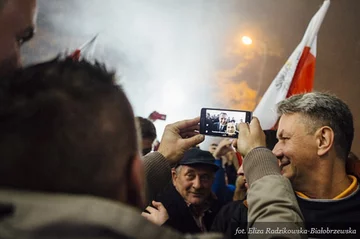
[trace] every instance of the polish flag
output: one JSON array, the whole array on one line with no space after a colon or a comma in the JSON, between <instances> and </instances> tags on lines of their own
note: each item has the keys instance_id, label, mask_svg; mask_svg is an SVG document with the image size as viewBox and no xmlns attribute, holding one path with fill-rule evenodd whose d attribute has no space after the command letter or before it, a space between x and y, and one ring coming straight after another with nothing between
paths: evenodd
<instances>
[{"instance_id":1,"label":"polish flag","mask_svg":"<svg viewBox=\"0 0 360 239\"><path fill-rule=\"evenodd\" d=\"M96 46L98 34L93 37L93 38L86 42L75 50L69 55L69 58L73 59L74 61L78 61L82 58L84 57L88 59L92 58L94 54Z\"/></svg>"},{"instance_id":2,"label":"polish flag","mask_svg":"<svg viewBox=\"0 0 360 239\"><path fill-rule=\"evenodd\" d=\"M314 77L315 71L316 53L317 35L330 4L330 0L325 0L321 7L311 20L300 43L290 56L285 64L272 82L254 111L253 115L259 118L262 128L266 130L273 128L277 122L278 116L276 110L276 104L286 98L292 95L302 93L311 92L313 88Z\"/></svg>"},{"instance_id":3,"label":"polish flag","mask_svg":"<svg viewBox=\"0 0 360 239\"><path fill-rule=\"evenodd\" d=\"M167 116L165 114L161 114L156 111L154 111L149 115L148 119L149 119L154 122L154 121L158 120L162 120L165 121Z\"/></svg>"}]
</instances>

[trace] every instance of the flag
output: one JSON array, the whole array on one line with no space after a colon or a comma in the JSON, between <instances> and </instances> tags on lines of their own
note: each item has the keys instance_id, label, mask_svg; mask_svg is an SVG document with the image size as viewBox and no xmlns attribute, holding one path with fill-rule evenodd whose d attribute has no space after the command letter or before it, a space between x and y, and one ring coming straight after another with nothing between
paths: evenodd
<instances>
[{"instance_id":1,"label":"flag","mask_svg":"<svg viewBox=\"0 0 360 239\"><path fill-rule=\"evenodd\" d=\"M319 30L330 4L330 0L325 0L321 7L311 20L300 43L290 56L285 64L272 82L254 111L253 115L259 118L261 125L264 130L270 129L274 127L278 118L276 110L276 104L286 98L294 94L312 92L315 70L317 35Z\"/></svg>"},{"instance_id":2,"label":"flag","mask_svg":"<svg viewBox=\"0 0 360 239\"><path fill-rule=\"evenodd\" d=\"M73 59L75 61L79 61L81 57L92 58L95 51L95 49L97 41L98 34L91 39L83 44L78 48L72 52L69 56L69 58Z\"/></svg>"},{"instance_id":3,"label":"flag","mask_svg":"<svg viewBox=\"0 0 360 239\"><path fill-rule=\"evenodd\" d=\"M241 155L237 150L236 152L236 156L238 161L239 167L241 167L243 162L243 159Z\"/></svg>"},{"instance_id":4,"label":"flag","mask_svg":"<svg viewBox=\"0 0 360 239\"><path fill-rule=\"evenodd\" d=\"M151 113L148 118L149 119L153 121L160 120L166 120L166 116L165 114L161 114L156 111L155 111Z\"/></svg>"}]
</instances>

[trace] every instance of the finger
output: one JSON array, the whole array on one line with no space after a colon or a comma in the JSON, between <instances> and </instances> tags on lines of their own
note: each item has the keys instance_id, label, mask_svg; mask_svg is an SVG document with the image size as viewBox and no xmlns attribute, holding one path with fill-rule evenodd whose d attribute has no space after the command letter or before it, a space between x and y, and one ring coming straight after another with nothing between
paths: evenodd
<instances>
[{"instance_id":1,"label":"finger","mask_svg":"<svg viewBox=\"0 0 360 239\"><path fill-rule=\"evenodd\" d=\"M150 206L149 205L146 209L146 212L147 210L150 214L153 213L154 213L158 210Z\"/></svg>"},{"instance_id":2,"label":"finger","mask_svg":"<svg viewBox=\"0 0 360 239\"><path fill-rule=\"evenodd\" d=\"M143 212L142 211L141 216L142 216L148 220L150 219L151 215L149 213Z\"/></svg>"},{"instance_id":3,"label":"finger","mask_svg":"<svg viewBox=\"0 0 360 239\"><path fill-rule=\"evenodd\" d=\"M191 126L180 130L180 132L193 131L197 130L197 132L200 128L200 126L198 125L193 125L195 126Z\"/></svg>"},{"instance_id":4,"label":"finger","mask_svg":"<svg viewBox=\"0 0 360 239\"><path fill-rule=\"evenodd\" d=\"M250 126L246 123L240 123L239 126L239 137L237 138L240 138L240 136L244 137L248 136L250 132L249 127Z\"/></svg>"},{"instance_id":5,"label":"finger","mask_svg":"<svg viewBox=\"0 0 360 239\"><path fill-rule=\"evenodd\" d=\"M200 121L200 117L196 117L196 118L180 121L174 123L170 125L170 127L174 127L175 128L179 131L182 131L180 130L188 128L192 126L198 125L198 124Z\"/></svg>"},{"instance_id":6,"label":"finger","mask_svg":"<svg viewBox=\"0 0 360 239\"><path fill-rule=\"evenodd\" d=\"M186 133L182 133L179 135L183 138L189 138L200 134L197 132L188 132Z\"/></svg>"},{"instance_id":7,"label":"finger","mask_svg":"<svg viewBox=\"0 0 360 239\"><path fill-rule=\"evenodd\" d=\"M158 209L159 210L163 208L165 208L161 202L152 201L152 205Z\"/></svg>"},{"instance_id":8,"label":"finger","mask_svg":"<svg viewBox=\"0 0 360 239\"><path fill-rule=\"evenodd\" d=\"M253 134L257 135L262 142L262 144L266 145L266 137L264 131L262 129L258 118L254 117L251 122L250 125L250 129L252 133Z\"/></svg>"},{"instance_id":9,"label":"finger","mask_svg":"<svg viewBox=\"0 0 360 239\"><path fill-rule=\"evenodd\" d=\"M225 139L221 141L218 147L220 148L229 147L232 143L233 140L231 139Z\"/></svg>"},{"instance_id":10,"label":"finger","mask_svg":"<svg viewBox=\"0 0 360 239\"><path fill-rule=\"evenodd\" d=\"M261 131L263 131L261 127L260 123L257 117L253 117L253 118L250 123L249 128L250 126L250 131L257 134L258 133Z\"/></svg>"},{"instance_id":11,"label":"finger","mask_svg":"<svg viewBox=\"0 0 360 239\"><path fill-rule=\"evenodd\" d=\"M183 139L183 142L184 148L182 148L186 150L197 145L198 144L199 144L204 141L205 137L204 135L199 134L194 136L193 136L189 138Z\"/></svg>"},{"instance_id":12,"label":"finger","mask_svg":"<svg viewBox=\"0 0 360 239\"><path fill-rule=\"evenodd\" d=\"M218 145L218 147L224 145L226 145L228 143L229 139L223 139L223 141L222 139Z\"/></svg>"}]
</instances>

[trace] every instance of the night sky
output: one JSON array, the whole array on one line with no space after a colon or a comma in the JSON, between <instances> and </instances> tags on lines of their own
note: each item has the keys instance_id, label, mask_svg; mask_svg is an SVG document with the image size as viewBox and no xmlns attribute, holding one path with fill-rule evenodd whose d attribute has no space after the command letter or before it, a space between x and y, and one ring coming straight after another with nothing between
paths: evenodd
<instances>
[{"instance_id":1,"label":"night sky","mask_svg":"<svg viewBox=\"0 0 360 239\"><path fill-rule=\"evenodd\" d=\"M165 124L199 115L201 107L219 107L252 110L256 107L256 98L261 97L277 73L300 41L311 18L321 5L323 0L151 0L39 0L38 30L36 38L23 49L23 58L26 65L53 58L59 53L69 52L99 33L98 41L94 48L96 53L87 56L105 62L109 68L117 71L119 83L123 85L137 115L147 117L154 109L169 116L166 122L155 122L160 136ZM318 35L317 62L314 90L334 93L346 102L353 112L355 125L355 136L352 150L360 156L360 148L356 147L360 139L360 109L358 101L360 93L360 0L333 0ZM254 42L251 46L242 45L240 38L244 35L250 36ZM216 138L208 138L207 143L212 142ZM206 144L201 147L206 149Z\"/></svg>"}]
</instances>

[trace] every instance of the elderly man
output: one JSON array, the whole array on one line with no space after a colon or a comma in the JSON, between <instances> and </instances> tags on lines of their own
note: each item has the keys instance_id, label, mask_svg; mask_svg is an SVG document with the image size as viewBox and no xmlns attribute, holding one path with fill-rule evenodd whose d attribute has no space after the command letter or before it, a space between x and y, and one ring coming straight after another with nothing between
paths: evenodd
<instances>
[{"instance_id":1,"label":"elderly man","mask_svg":"<svg viewBox=\"0 0 360 239\"><path fill-rule=\"evenodd\" d=\"M33 37L35 29L36 7L36 0L0 0L0 27L1 31L0 38L0 76L8 73L19 67L21 65L20 54L20 48L24 43L28 41Z\"/></svg>"},{"instance_id":2,"label":"elderly man","mask_svg":"<svg viewBox=\"0 0 360 239\"><path fill-rule=\"evenodd\" d=\"M213 220L220 208L220 204L214 197L211 191L211 187L214 179L215 173L218 169L214 158L210 152L201 150L197 148L192 148L186 152L184 156L178 164L172 170L172 183L161 194L157 196L154 203L156 208L164 206L167 212L167 220L164 225L174 228L184 233L196 233L209 231L212 224ZM149 212L142 215L152 221L154 216L158 212L150 206L145 209ZM163 205L158 205L159 201ZM159 223L160 224L164 223L164 220Z\"/></svg>"}]
</instances>

